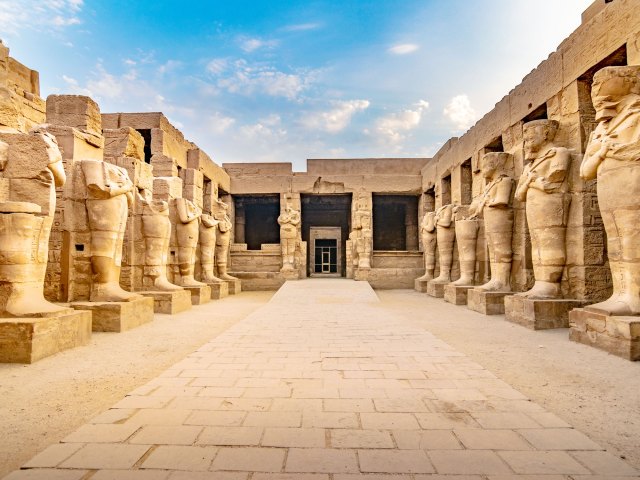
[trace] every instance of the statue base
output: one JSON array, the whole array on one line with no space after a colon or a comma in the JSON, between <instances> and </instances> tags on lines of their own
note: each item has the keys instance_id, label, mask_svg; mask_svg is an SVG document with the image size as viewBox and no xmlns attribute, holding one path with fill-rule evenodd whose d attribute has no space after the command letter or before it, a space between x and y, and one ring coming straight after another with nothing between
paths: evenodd
<instances>
[{"instance_id":1,"label":"statue base","mask_svg":"<svg viewBox=\"0 0 640 480\"><path fill-rule=\"evenodd\" d=\"M497 292L480 290L473 288L468 290L467 295L468 296L467 307L472 310L487 315L497 315L505 313L504 302L505 297L513 295L513 292Z\"/></svg>"},{"instance_id":2,"label":"statue base","mask_svg":"<svg viewBox=\"0 0 640 480\"><path fill-rule=\"evenodd\" d=\"M6 318L0 319L0 363L22 363L29 364L62 351L80 346L89 344L91 338L92 320L92 312L84 311L76 311L70 308L56 315L44 317Z\"/></svg>"},{"instance_id":3,"label":"statue base","mask_svg":"<svg viewBox=\"0 0 640 480\"><path fill-rule=\"evenodd\" d=\"M426 293L430 296L436 298L444 298L444 290L447 283L432 280L427 283L427 289Z\"/></svg>"},{"instance_id":4,"label":"statue base","mask_svg":"<svg viewBox=\"0 0 640 480\"><path fill-rule=\"evenodd\" d=\"M226 284L227 283L229 295L233 295L241 293L242 289L241 286L241 282L238 278L234 280L225 280Z\"/></svg>"},{"instance_id":5,"label":"statue base","mask_svg":"<svg viewBox=\"0 0 640 480\"><path fill-rule=\"evenodd\" d=\"M154 314L154 298L141 298L132 301L122 302L73 302L69 305L76 310L90 311L92 314L92 331L97 332L122 332L152 321Z\"/></svg>"},{"instance_id":6,"label":"statue base","mask_svg":"<svg viewBox=\"0 0 640 480\"><path fill-rule=\"evenodd\" d=\"M192 307L191 300L191 293L185 290L177 290L173 291L157 291L135 292L146 297L153 298L154 302L154 312L173 315L190 309Z\"/></svg>"},{"instance_id":7,"label":"statue base","mask_svg":"<svg viewBox=\"0 0 640 480\"><path fill-rule=\"evenodd\" d=\"M298 270L280 270L280 276L286 281L300 280L300 274Z\"/></svg>"},{"instance_id":8,"label":"statue base","mask_svg":"<svg viewBox=\"0 0 640 480\"><path fill-rule=\"evenodd\" d=\"M516 294L505 298L504 303L506 320L534 330L565 328L569 327L569 313L572 309L581 307L585 305L585 301L566 299L530 299Z\"/></svg>"},{"instance_id":9,"label":"statue base","mask_svg":"<svg viewBox=\"0 0 640 480\"><path fill-rule=\"evenodd\" d=\"M367 281L369 280L369 276L371 269L369 268L361 268L359 267L354 270L354 280L359 281Z\"/></svg>"},{"instance_id":10,"label":"statue base","mask_svg":"<svg viewBox=\"0 0 640 480\"><path fill-rule=\"evenodd\" d=\"M211 300L218 300L228 296L229 294L229 287L227 281L221 281L219 282L207 283L211 290Z\"/></svg>"},{"instance_id":11,"label":"statue base","mask_svg":"<svg viewBox=\"0 0 640 480\"><path fill-rule=\"evenodd\" d=\"M415 279L414 284L414 289L419 292L422 293L427 293L427 288L428 282L432 281L430 280L425 280Z\"/></svg>"},{"instance_id":12,"label":"statue base","mask_svg":"<svg viewBox=\"0 0 640 480\"><path fill-rule=\"evenodd\" d=\"M444 301L456 305L467 305L468 301L468 291L474 288L474 286L459 286L450 284L444 286Z\"/></svg>"},{"instance_id":13,"label":"statue base","mask_svg":"<svg viewBox=\"0 0 640 480\"><path fill-rule=\"evenodd\" d=\"M569 313L570 326L569 335L570 340L597 348L617 356L633 361L640 361L640 316L612 316L605 313L601 313L587 308L576 308Z\"/></svg>"},{"instance_id":14,"label":"statue base","mask_svg":"<svg viewBox=\"0 0 640 480\"><path fill-rule=\"evenodd\" d=\"M201 305L209 302L212 298L211 293L211 288L207 285L203 285L201 286L183 286L183 288L190 293L191 297L191 301L192 305Z\"/></svg>"}]
</instances>

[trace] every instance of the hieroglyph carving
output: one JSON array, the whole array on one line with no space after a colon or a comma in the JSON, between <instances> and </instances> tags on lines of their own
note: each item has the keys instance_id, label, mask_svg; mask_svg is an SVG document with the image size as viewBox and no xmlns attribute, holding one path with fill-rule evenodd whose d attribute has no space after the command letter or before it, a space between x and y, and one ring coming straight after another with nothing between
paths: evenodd
<instances>
[{"instance_id":1,"label":"hieroglyph carving","mask_svg":"<svg viewBox=\"0 0 640 480\"><path fill-rule=\"evenodd\" d=\"M64 185L66 179L60 151L54 136L36 129L28 134L10 133L0 134L0 317L20 317L50 315L67 309L44 300L43 291L48 255L48 245L55 209L55 188Z\"/></svg>"},{"instance_id":2,"label":"hieroglyph carving","mask_svg":"<svg viewBox=\"0 0 640 480\"><path fill-rule=\"evenodd\" d=\"M492 152L483 156L481 163L481 172L487 183L482 193L470 206L470 218L484 217L485 236L488 245L491 276L491 280L475 289L498 292L510 291L510 278L512 258L513 213L511 196L514 182L507 172L507 164L510 158L510 154L503 152Z\"/></svg>"},{"instance_id":3,"label":"hieroglyph carving","mask_svg":"<svg viewBox=\"0 0 640 480\"><path fill-rule=\"evenodd\" d=\"M640 66L606 67L595 74L592 89L592 98L598 123L590 138L580 170L581 177L588 180L597 178L597 196L607 238L609 264L612 273L613 293L609 300L588 307L604 311L611 315L640 315Z\"/></svg>"},{"instance_id":4,"label":"hieroglyph carving","mask_svg":"<svg viewBox=\"0 0 640 480\"><path fill-rule=\"evenodd\" d=\"M282 254L282 267L281 271L291 271L296 269L295 262L295 254L298 244L298 227L301 221L301 216L300 211L296 209L288 202L287 202L283 213L279 216L277 220L280 227L280 239Z\"/></svg>"},{"instance_id":5,"label":"hieroglyph carving","mask_svg":"<svg viewBox=\"0 0 640 480\"><path fill-rule=\"evenodd\" d=\"M425 212L422 220L420 229L425 267L425 274L417 279L420 281L428 281L434 279L434 274L436 262L436 255L435 257L437 241L435 211Z\"/></svg>"},{"instance_id":6,"label":"hieroglyph carving","mask_svg":"<svg viewBox=\"0 0 640 480\"><path fill-rule=\"evenodd\" d=\"M552 299L561 297L560 284L566 261L566 233L571 197L568 191L567 175L572 157L568 149L554 145L553 141L558 128L558 122L553 120L537 120L524 124L524 151L526 164L517 186L515 197L526 204L526 216L532 244L532 260L535 280L535 284L529 291L517 294L532 299Z\"/></svg>"}]
</instances>

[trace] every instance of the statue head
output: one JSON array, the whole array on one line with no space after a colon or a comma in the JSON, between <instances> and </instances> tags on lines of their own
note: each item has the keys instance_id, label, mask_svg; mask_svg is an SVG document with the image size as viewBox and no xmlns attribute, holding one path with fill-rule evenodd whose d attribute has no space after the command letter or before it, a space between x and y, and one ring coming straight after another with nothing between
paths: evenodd
<instances>
[{"instance_id":1,"label":"statue head","mask_svg":"<svg viewBox=\"0 0 640 480\"><path fill-rule=\"evenodd\" d=\"M606 67L598 71L594 76L591 94L594 107L596 111L596 121L608 119L616 115L619 102L626 96L631 94L640 95L640 66L618 66L616 67Z\"/></svg>"},{"instance_id":2,"label":"statue head","mask_svg":"<svg viewBox=\"0 0 640 480\"><path fill-rule=\"evenodd\" d=\"M560 123L555 120L543 119L528 122L524 124L523 129L524 146L525 160L532 160L544 145L553 141L558 129Z\"/></svg>"},{"instance_id":3,"label":"statue head","mask_svg":"<svg viewBox=\"0 0 640 480\"><path fill-rule=\"evenodd\" d=\"M483 177L488 180L492 180L506 173L507 163L510 157L510 154L503 152L491 152L484 155L481 160L480 166Z\"/></svg>"}]
</instances>

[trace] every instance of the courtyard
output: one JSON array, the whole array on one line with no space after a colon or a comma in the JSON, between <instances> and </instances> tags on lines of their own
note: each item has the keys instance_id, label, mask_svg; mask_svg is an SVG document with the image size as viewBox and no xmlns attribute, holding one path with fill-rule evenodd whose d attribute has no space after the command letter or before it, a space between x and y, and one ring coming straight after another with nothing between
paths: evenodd
<instances>
[{"instance_id":1,"label":"courtyard","mask_svg":"<svg viewBox=\"0 0 640 480\"><path fill-rule=\"evenodd\" d=\"M368 283L341 279L311 279L287 283L277 292L246 292L172 316L157 314L154 322L120 334L95 334L92 345L71 350L29 366L1 365L0 379L4 392L2 423L8 426L0 442L1 475L9 473L8 479L182 479L314 479L387 478L521 479L638 478L640 436L637 365L584 345L566 342L566 331L535 332L505 321L503 316L485 316L409 290L374 291Z\"/></svg>"}]
</instances>

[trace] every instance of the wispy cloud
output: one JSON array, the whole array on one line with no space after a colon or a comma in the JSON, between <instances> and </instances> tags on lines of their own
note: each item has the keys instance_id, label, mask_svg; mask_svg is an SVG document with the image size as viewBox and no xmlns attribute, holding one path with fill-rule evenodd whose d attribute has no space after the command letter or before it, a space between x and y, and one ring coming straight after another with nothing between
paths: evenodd
<instances>
[{"instance_id":1,"label":"wispy cloud","mask_svg":"<svg viewBox=\"0 0 640 480\"><path fill-rule=\"evenodd\" d=\"M443 113L446 118L455 125L456 129L461 130L465 130L472 126L477 119L477 112L472 107L469 97L465 94L461 94L453 97L444 109Z\"/></svg>"},{"instance_id":2,"label":"wispy cloud","mask_svg":"<svg viewBox=\"0 0 640 480\"><path fill-rule=\"evenodd\" d=\"M253 38L239 37L239 45L242 50L247 53L250 53L260 49L266 48L269 49L274 48L279 43L275 40L265 40L257 38Z\"/></svg>"},{"instance_id":3,"label":"wispy cloud","mask_svg":"<svg viewBox=\"0 0 640 480\"><path fill-rule=\"evenodd\" d=\"M22 0L18 2L14 0L0 0L0 24L5 34L19 34L22 30L35 29L43 27L50 27L54 29L61 29L82 23L80 16L81 11L84 4L83 0Z\"/></svg>"},{"instance_id":4,"label":"wispy cloud","mask_svg":"<svg viewBox=\"0 0 640 480\"><path fill-rule=\"evenodd\" d=\"M318 29L322 27L322 23L303 23L299 24L294 24L285 26L280 30L290 32L305 31L314 30Z\"/></svg>"},{"instance_id":5,"label":"wispy cloud","mask_svg":"<svg viewBox=\"0 0 640 480\"><path fill-rule=\"evenodd\" d=\"M219 112L216 112L208 118L207 123L211 132L218 135L224 133L231 127L236 123L236 119L225 115Z\"/></svg>"},{"instance_id":6,"label":"wispy cloud","mask_svg":"<svg viewBox=\"0 0 640 480\"><path fill-rule=\"evenodd\" d=\"M337 101L333 102L333 108L327 111L305 113L301 122L307 129L324 131L330 133L336 133L341 131L348 127L352 118L356 113L367 109L370 105L369 100L350 100L346 101Z\"/></svg>"},{"instance_id":7,"label":"wispy cloud","mask_svg":"<svg viewBox=\"0 0 640 480\"><path fill-rule=\"evenodd\" d=\"M389 48L388 52L395 55L406 55L414 52L418 50L419 46L416 44L407 43L405 44L401 44L395 45Z\"/></svg>"},{"instance_id":8,"label":"wispy cloud","mask_svg":"<svg viewBox=\"0 0 640 480\"><path fill-rule=\"evenodd\" d=\"M376 122L375 129L380 139L388 143L397 144L405 140L407 133L419 126L424 113L429 107L429 102L421 100L416 103L414 107L410 109L406 109L401 112L392 114L379 118Z\"/></svg>"}]
</instances>

